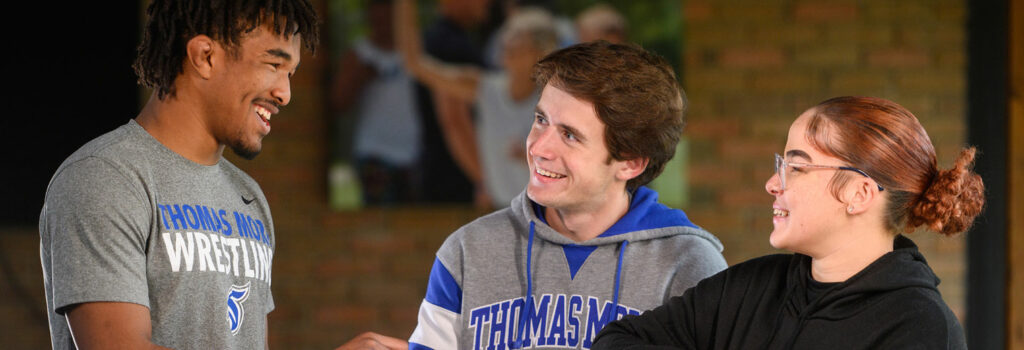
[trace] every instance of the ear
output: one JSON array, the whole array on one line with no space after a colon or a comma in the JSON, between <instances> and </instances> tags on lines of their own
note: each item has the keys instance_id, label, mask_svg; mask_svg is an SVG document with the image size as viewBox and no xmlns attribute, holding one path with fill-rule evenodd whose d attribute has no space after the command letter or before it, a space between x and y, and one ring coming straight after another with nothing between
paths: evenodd
<instances>
[{"instance_id":1,"label":"ear","mask_svg":"<svg viewBox=\"0 0 1024 350\"><path fill-rule=\"evenodd\" d=\"M848 215L854 215L868 211L874 206L881 205L882 201L877 185L872 181L865 177L858 177L847 184L844 188L842 202L846 204L846 208L844 208Z\"/></svg>"},{"instance_id":2,"label":"ear","mask_svg":"<svg viewBox=\"0 0 1024 350\"><path fill-rule=\"evenodd\" d=\"M616 173L616 179L623 181L628 181L640 175L645 171L647 166L649 163L649 158L642 157L621 161L616 161L620 167Z\"/></svg>"},{"instance_id":3,"label":"ear","mask_svg":"<svg viewBox=\"0 0 1024 350\"><path fill-rule=\"evenodd\" d=\"M214 52L221 47L211 38L205 35L198 35L190 39L186 44L186 56L185 69L190 69L203 79L209 79L212 75L212 71L214 64Z\"/></svg>"}]
</instances>

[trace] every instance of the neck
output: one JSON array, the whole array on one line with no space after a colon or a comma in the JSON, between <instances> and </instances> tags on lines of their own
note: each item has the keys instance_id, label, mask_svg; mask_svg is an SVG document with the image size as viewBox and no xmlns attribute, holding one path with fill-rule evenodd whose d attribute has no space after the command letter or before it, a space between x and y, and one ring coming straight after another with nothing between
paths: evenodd
<instances>
[{"instance_id":1,"label":"neck","mask_svg":"<svg viewBox=\"0 0 1024 350\"><path fill-rule=\"evenodd\" d=\"M871 230L864 230L854 231L840 236L841 241L834 244L836 248L829 252L818 256L812 256L811 275L817 282L840 282L845 281L865 268L880 257L893 250L894 236L889 232L881 228Z\"/></svg>"},{"instance_id":2,"label":"neck","mask_svg":"<svg viewBox=\"0 0 1024 350\"><path fill-rule=\"evenodd\" d=\"M605 232L629 211L629 195L624 190L611 197L605 199L600 207L592 209L557 209L549 207L545 208L546 217L550 226L558 232L576 242L583 242L594 238Z\"/></svg>"},{"instance_id":3,"label":"neck","mask_svg":"<svg viewBox=\"0 0 1024 350\"><path fill-rule=\"evenodd\" d=\"M224 147L208 132L209 128L201 110L195 105L182 102L192 100L179 88L177 96L167 96L161 101L154 92L135 120L142 127L159 142L169 149L185 158L202 165L214 165L220 160Z\"/></svg>"}]
</instances>

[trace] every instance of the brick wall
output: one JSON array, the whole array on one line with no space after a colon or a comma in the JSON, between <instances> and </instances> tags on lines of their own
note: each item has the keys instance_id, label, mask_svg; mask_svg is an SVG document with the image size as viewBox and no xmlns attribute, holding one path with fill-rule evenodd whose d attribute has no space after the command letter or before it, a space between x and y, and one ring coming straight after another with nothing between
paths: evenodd
<instances>
[{"instance_id":1,"label":"brick wall","mask_svg":"<svg viewBox=\"0 0 1024 350\"><path fill-rule=\"evenodd\" d=\"M764 182L772 173L772 155L783 147L788 126L799 113L820 101L836 95L873 95L898 101L917 115L934 140L942 165L947 167L964 140L965 5L953 0L829 0L825 1L689 0L682 5L685 26L682 77L692 105L686 134L690 141L690 207L686 209L693 220L722 238L729 263L773 252L767 243L771 198L763 189ZM371 330L406 338L412 332L434 252L450 232L481 214L468 208L451 206L371 210L337 213L326 209L326 167L329 123L324 118L325 53L315 57L305 56L293 82L293 101L275 120L273 133L264 141L264 152L254 162L230 158L259 181L273 208L277 238L273 284L277 309L270 315L272 348L311 349L332 348L362 331ZM44 348L48 346L38 253L38 237L34 228L0 228L0 250L12 269L0 271L0 329L4 329L3 348ZM964 244L962 238L942 238L930 233L911 234L943 281L940 290L956 314L963 316ZM26 290L29 299L11 295L14 290ZM323 2L316 2L324 14Z\"/></svg>"}]
</instances>

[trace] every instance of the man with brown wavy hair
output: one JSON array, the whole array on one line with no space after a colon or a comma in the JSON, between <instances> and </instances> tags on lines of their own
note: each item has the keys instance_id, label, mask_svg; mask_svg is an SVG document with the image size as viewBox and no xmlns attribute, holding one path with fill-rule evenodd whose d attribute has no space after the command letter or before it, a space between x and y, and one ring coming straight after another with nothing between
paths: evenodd
<instances>
[{"instance_id":1,"label":"man with brown wavy hair","mask_svg":"<svg viewBox=\"0 0 1024 350\"><path fill-rule=\"evenodd\" d=\"M672 69L661 57L631 45L618 45L605 42L597 42L578 45L547 57L538 63L535 72L535 81L541 87L557 89L570 95L575 99L592 105L597 117L604 125L604 141L610 155L609 162L630 160L647 162L641 174L627 181L626 189L631 192L648 183L660 174L666 164L673 156L684 125L683 117L686 106L685 93L678 86Z\"/></svg>"},{"instance_id":2,"label":"man with brown wavy hair","mask_svg":"<svg viewBox=\"0 0 1024 350\"><path fill-rule=\"evenodd\" d=\"M721 244L714 236L689 221L683 212L657 203L657 193L643 186L658 175L673 154L683 125L684 97L671 69L663 59L636 46L611 44L602 41L577 45L551 53L536 65L534 76L542 90L526 145L529 180L525 190L506 208L476 220L453 233L438 251L420 312L419 323L409 342L412 349L489 348L503 344L512 349L538 347L589 348L597 332L611 321L652 308L726 267Z\"/></svg>"}]
</instances>

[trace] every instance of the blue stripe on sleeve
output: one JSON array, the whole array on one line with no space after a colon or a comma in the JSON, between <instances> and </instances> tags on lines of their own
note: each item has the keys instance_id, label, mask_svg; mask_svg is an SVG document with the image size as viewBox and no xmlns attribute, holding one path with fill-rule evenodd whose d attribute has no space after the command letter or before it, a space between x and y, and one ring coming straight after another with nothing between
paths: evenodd
<instances>
[{"instance_id":1,"label":"blue stripe on sleeve","mask_svg":"<svg viewBox=\"0 0 1024 350\"><path fill-rule=\"evenodd\" d=\"M451 274L438 258L436 258L431 271L426 293L425 300L430 303L456 313L461 314L461 303L462 293L461 289Z\"/></svg>"},{"instance_id":2,"label":"blue stripe on sleeve","mask_svg":"<svg viewBox=\"0 0 1024 350\"><path fill-rule=\"evenodd\" d=\"M433 350L432 348L419 344L410 341L408 350Z\"/></svg>"}]
</instances>

